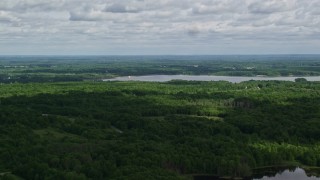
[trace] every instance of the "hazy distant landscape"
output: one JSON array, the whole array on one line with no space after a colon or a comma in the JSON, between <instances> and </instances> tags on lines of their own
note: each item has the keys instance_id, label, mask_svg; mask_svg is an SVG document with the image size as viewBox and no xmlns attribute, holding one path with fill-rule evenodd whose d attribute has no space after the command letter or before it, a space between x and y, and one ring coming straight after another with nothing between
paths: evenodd
<instances>
[{"instance_id":1,"label":"hazy distant landscape","mask_svg":"<svg viewBox=\"0 0 320 180\"><path fill-rule=\"evenodd\" d=\"M122 76L160 75L205 75L228 76L234 76L261 77L265 76L272 77L288 77L293 76L297 77L308 76L320 76L320 55L238 55L212 56L206 56L2 56L0 67L0 82L4 83L21 82L47 82L70 81L80 81L93 80L97 81Z\"/></svg>"}]
</instances>

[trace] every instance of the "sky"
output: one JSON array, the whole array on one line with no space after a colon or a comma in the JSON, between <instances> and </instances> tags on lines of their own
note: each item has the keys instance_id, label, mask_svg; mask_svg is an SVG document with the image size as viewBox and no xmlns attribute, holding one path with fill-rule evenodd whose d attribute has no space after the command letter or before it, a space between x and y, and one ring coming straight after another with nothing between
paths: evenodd
<instances>
[{"instance_id":1,"label":"sky","mask_svg":"<svg viewBox=\"0 0 320 180\"><path fill-rule=\"evenodd\" d=\"M0 55L199 55L222 54L320 54L320 0L0 0Z\"/></svg>"}]
</instances>

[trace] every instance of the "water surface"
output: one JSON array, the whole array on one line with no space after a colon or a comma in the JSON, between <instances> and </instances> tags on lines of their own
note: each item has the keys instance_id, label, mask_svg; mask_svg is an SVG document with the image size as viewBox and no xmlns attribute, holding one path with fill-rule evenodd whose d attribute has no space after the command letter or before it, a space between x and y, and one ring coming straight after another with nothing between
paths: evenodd
<instances>
[{"instance_id":1,"label":"water surface","mask_svg":"<svg viewBox=\"0 0 320 180\"><path fill-rule=\"evenodd\" d=\"M308 80L309 81L320 81L320 76L297 77L292 76L288 77L271 77L257 76L253 77L235 76L219 76L199 75L146 75L144 76L128 76L118 77L111 79L105 79L102 81L145 81L160 82L164 82L176 79L182 80L197 81L228 81L234 83L239 83L244 81L255 80L276 80L289 81L293 81L297 78L304 78Z\"/></svg>"},{"instance_id":2,"label":"water surface","mask_svg":"<svg viewBox=\"0 0 320 180\"><path fill-rule=\"evenodd\" d=\"M320 178L319 177L311 176L309 178L304 169L298 168L296 168L296 169L292 171L290 170L286 170L280 173L278 173L274 176L270 177L266 176L261 177L263 178L253 179L254 180L320 180Z\"/></svg>"}]
</instances>

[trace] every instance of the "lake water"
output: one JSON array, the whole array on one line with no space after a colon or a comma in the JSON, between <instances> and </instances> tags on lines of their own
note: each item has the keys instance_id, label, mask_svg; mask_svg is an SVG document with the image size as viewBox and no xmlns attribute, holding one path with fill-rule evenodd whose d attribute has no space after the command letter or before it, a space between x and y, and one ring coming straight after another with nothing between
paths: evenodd
<instances>
[{"instance_id":1,"label":"lake water","mask_svg":"<svg viewBox=\"0 0 320 180\"><path fill-rule=\"evenodd\" d=\"M311 174L320 174L316 171L312 171L307 172L301 168L297 167L288 167L288 169L284 167L270 167L268 168L264 168L257 171L253 176L253 177L244 178L244 179L249 180L320 180L320 178L313 175ZM195 180L225 180L229 178L224 178L222 177L220 178L214 175L207 175L203 174L205 175L197 175L193 176Z\"/></svg>"},{"instance_id":2,"label":"lake water","mask_svg":"<svg viewBox=\"0 0 320 180\"><path fill-rule=\"evenodd\" d=\"M255 80L276 80L289 81L293 81L297 78L304 78L308 80L309 81L320 81L320 76L300 77L270 77L259 76L253 77L233 76L219 76L199 75L146 75L144 76L130 76L118 77L111 79L103 79L103 81L145 81L160 82L164 82L176 79L182 80L197 81L228 81L234 83L239 83L244 81Z\"/></svg>"},{"instance_id":3,"label":"lake water","mask_svg":"<svg viewBox=\"0 0 320 180\"><path fill-rule=\"evenodd\" d=\"M299 168L296 168L296 169L292 171L288 170L286 170L280 173L277 173L275 176L271 177L265 176L261 178L257 179L253 179L256 180L320 180L320 178L318 177L312 176L308 177L306 173L303 169Z\"/></svg>"}]
</instances>

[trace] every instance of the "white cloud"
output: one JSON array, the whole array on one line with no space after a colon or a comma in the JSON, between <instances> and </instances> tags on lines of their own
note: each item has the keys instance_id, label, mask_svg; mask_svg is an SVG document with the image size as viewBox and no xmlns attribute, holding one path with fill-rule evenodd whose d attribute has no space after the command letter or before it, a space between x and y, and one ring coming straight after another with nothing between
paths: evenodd
<instances>
[{"instance_id":1,"label":"white cloud","mask_svg":"<svg viewBox=\"0 0 320 180\"><path fill-rule=\"evenodd\" d=\"M11 23L20 21L21 20L10 13L5 11L0 11L0 24L1 22L4 23Z\"/></svg>"},{"instance_id":2,"label":"white cloud","mask_svg":"<svg viewBox=\"0 0 320 180\"><path fill-rule=\"evenodd\" d=\"M293 9L295 4L293 0L266 0L262 1L256 1L252 3L248 6L249 11L252 13L260 14L269 14L291 10Z\"/></svg>"},{"instance_id":3,"label":"white cloud","mask_svg":"<svg viewBox=\"0 0 320 180\"><path fill-rule=\"evenodd\" d=\"M232 0L184 0L180 1L172 0L90 0L0 0L0 54L5 52L4 47L12 44L12 48L19 52L24 52L27 46L31 53L31 47L43 49L47 52L54 51L58 48L67 49L74 53L78 52L104 52L108 53L108 49L118 48L120 52L126 51L131 52L139 48L146 48L145 53L158 51L165 53L169 46L170 52L174 49L178 52L179 47L192 49L196 52L219 53L223 47L226 52L231 46L243 49L246 41L247 52L251 52L250 48L256 48L258 44L262 45L266 42L273 44L285 52L290 52L290 47L279 46L287 41L296 46L301 45L301 54L311 45L320 44L320 21L319 0ZM265 51L271 50L270 45L266 46ZM220 48L215 44L220 44Z\"/></svg>"},{"instance_id":4,"label":"white cloud","mask_svg":"<svg viewBox=\"0 0 320 180\"><path fill-rule=\"evenodd\" d=\"M137 13L141 11L141 9L137 7L129 6L128 6L125 4L118 3L114 3L110 5L109 5L105 8L105 12L120 13Z\"/></svg>"}]
</instances>

